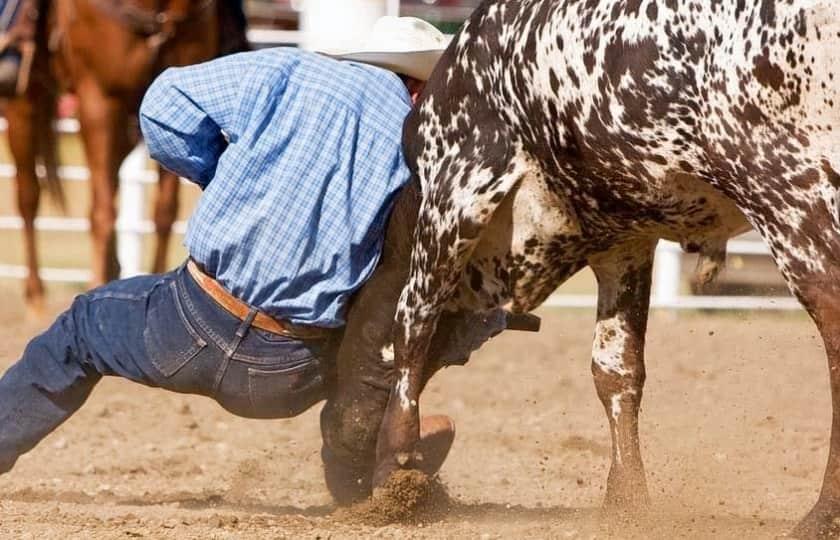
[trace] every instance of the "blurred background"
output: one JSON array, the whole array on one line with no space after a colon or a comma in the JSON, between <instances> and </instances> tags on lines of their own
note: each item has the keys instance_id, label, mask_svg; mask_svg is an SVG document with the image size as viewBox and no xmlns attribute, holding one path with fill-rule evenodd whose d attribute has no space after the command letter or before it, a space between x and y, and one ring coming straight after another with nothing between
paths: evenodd
<instances>
[{"instance_id":1,"label":"blurred background","mask_svg":"<svg viewBox=\"0 0 840 540\"><path fill-rule=\"evenodd\" d=\"M658 253L654 287L654 305L679 308L723 309L744 308L795 309L798 305L788 295L785 285L756 235L750 234L731 242L727 269L715 284L702 289L693 282L693 272L696 256L683 254L675 245L663 243ZM65 94L59 102L60 160L69 205L63 214L47 197L43 197L37 223L40 260L49 291L69 293L83 290L88 279L91 254L88 220L89 190L83 152L74 119L78 107L74 96ZM335 24L347 31L348 21L339 19L331 10L352 10L354 5L365 4L363 0L245 0L245 7L249 25L248 36L253 47L304 46L336 39ZM124 277L151 269L153 244L151 216L156 177L152 164L140 153L124 166L121 181L120 220L118 224L121 262ZM7 140L4 136L0 143L0 291L20 296L20 280L25 274L23 249L14 193L14 167L9 153ZM387 12L424 18L448 34L453 34L481 0L381 0L377 3ZM551 303L561 306L590 306L594 304L595 281L589 270L584 270L563 286ZM186 255L180 243L184 225L200 192L195 186L183 181L181 188L181 203L175 237L169 248L169 267L178 264ZM368 22L360 15L360 21L350 21L361 33Z\"/></svg>"},{"instance_id":2,"label":"blurred background","mask_svg":"<svg viewBox=\"0 0 840 540\"><path fill-rule=\"evenodd\" d=\"M480 0L403 0L398 2L401 15L419 17L431 22L447 33L453 33L480 2ZM303 6L305 0L247 0L245 4L251 26L255 28L272 28L288 30L296 30L300 28L300 19Z\"/></svg>"}]
</instances>

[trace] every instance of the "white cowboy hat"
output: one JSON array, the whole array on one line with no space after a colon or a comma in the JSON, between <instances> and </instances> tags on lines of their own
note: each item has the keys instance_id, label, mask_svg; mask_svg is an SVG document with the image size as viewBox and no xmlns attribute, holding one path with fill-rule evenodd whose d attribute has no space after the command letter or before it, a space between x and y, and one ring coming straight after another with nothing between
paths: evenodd
<instances>
[{"instance_id":1,"label":"white cowboy hat","mask_svg":"<svg viewBox=\"0 0 840 540\"><path fill-rule=\"evenodd\" d=\"M429 79L436 63L442 55L449 42L449 38L428 22L412 17L383 16L377 20L366 40L358 46L341 49L320 50L319 52L338 59L355 61L377 66L424 81Z\"/></svg>"}]
</instances>

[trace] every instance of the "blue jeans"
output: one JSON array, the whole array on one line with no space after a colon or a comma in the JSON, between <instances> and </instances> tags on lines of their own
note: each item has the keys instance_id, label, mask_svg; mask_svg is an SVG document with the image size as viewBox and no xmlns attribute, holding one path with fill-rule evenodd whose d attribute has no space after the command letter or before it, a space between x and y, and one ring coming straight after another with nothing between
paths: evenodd
<instances>
[{"instance_id":1,"label":"blue jeans","mask_svg":"<svg viewBox=\"0 0 840 540\"><path fill-rule=\"evenodd\" d=\"M21 359L0 378L0 473L9 470L20 455L28 451L78 409L103 375L114 375L166 390L209 396L235 415L253 418L283 418L295 416L326 397L327 381L334 365L331 340L295 340L252 327L249 318L243 322L226 311L207 295L182 266L177 271L116 281L77 297L68 311L64 312L47 331L29 342Z\"/></svg>"}]
</instances>

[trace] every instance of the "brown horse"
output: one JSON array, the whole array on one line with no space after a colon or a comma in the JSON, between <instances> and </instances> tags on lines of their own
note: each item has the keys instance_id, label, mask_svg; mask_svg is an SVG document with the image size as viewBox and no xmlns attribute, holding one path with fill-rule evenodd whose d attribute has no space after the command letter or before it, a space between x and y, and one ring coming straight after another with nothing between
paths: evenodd
<instances>
[{"instance_id":1,"label":"brown horse","mask_svg":"<svg viewBox=\"0 0 840 540\"><path fill-rule=\"evenodd\" d=\"M92 285L96 286L118 277L119 269L116 253L115 223L117 215L115 202L118 186L118 168L137 140L136 113L145 90L157 74L167 67L195 63L217 56L224 46L219 33L227 9L224 2L214 0L39 0L40 13L32 79L25 94L10 101L7 110L10 144L17 167L18 206L24 222L24 236L28 276L25 283L25 293L28 304L36 309L43 301L43 285L39 277L33 224L39 202L40 188L35 169L36 160L42 156L48 172L47 186L55 185L54 164L54 136L49 128L59 85L77 94L79 101L79 117L92 190L90 217L93 246ZM153 271L162 271L166 265L166 251L178 204L178 178L161 169L154 218L157 240Z\"/></svg>"}]
</instances>

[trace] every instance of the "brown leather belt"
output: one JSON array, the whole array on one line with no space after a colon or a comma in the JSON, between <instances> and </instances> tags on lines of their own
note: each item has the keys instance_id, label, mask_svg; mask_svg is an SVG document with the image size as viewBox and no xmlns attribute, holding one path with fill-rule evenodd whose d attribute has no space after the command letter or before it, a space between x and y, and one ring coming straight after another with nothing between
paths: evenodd
<instances>
[{"instance_id":1,"label":"brown leather belt","mask_svg":"<svg viewBox=\"0 0 840 540\"><path fill-rule=\"evenodd\" d=\"M235 297L213 278L202 271L194 261L189 259L186 266L190 274L196 282L210 297L231 314L241 320L245 320L253 308ZM330 330L326 328L299 325L276 319L262 312L258 311L252 323L253 326L266 331L296 339L321 339L329 336Z\"/></svg>"}]
</instances>

